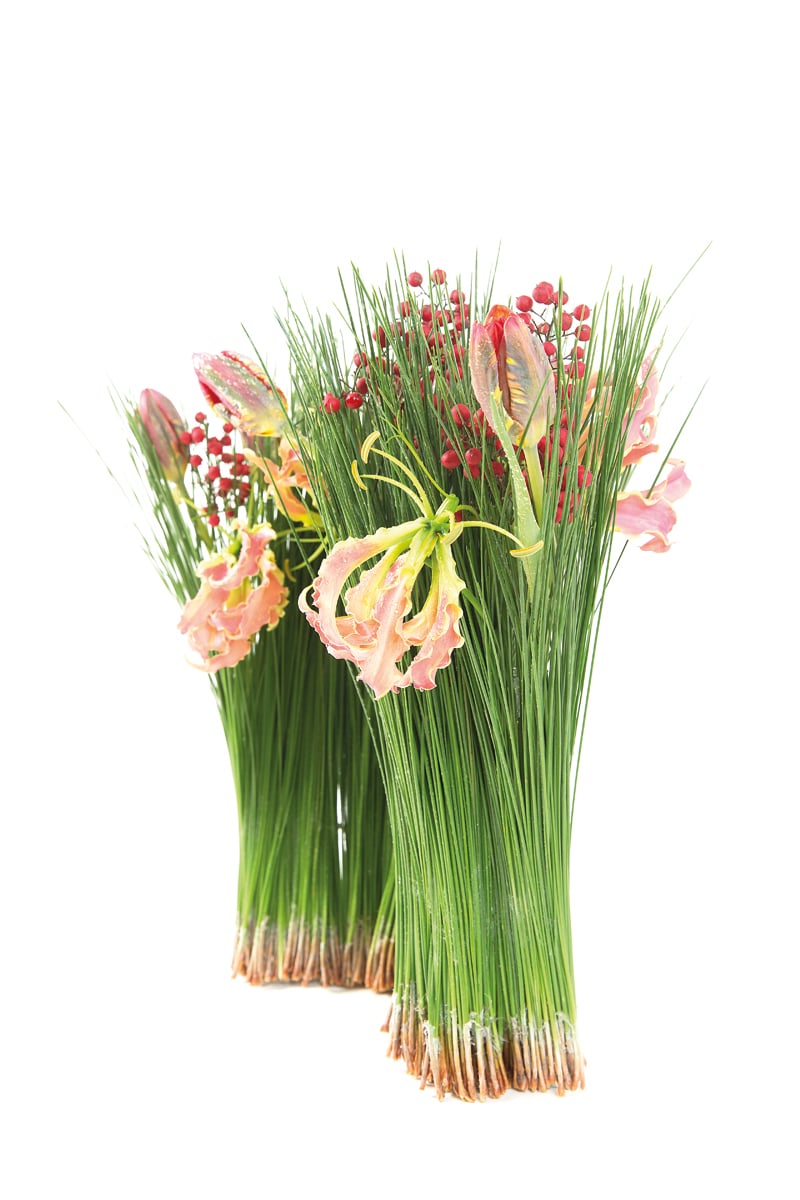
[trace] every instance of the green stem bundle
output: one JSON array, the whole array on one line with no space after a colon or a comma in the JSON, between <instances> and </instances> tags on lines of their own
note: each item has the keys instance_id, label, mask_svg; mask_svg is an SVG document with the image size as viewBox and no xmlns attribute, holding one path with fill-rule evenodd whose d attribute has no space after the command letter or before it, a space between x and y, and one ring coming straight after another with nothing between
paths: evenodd
<instances>
[{"instance_id":1,"label":"green stem bundle","mask_svg":"<svg viewBox=\"0 0 800 1200\"><path fill-rule=\"evenodd\" d=\"M390 1049L421 1082L468 1100L499 1096L507 1089L568 1091L584 1086L584 1064L577 1038L569 891L572 824L579 746L604 589L608 578L616 500L624 475L622 460L640 369L652 337L657 308L646 289L601 305L603 331L588 346L586 379L560 382L559 402L567 413L567 493L576 491L578 459L591 474L572 519L556 520L562 469L545 470L537 514L543 542L533 561L510 557L508 540L486 528L466 528L452 547L458 573L464 581L463 643L428 692L407 687L366 704L384 775L395 853L397 908L395 986L388 1026ZM460 376L470 331L464 329L459 356L445 338L444 353L431 353L432 338L403 279L372 292L355 273L353 295L346 294L343 346L330 320L290 314L284 326L293 356L293 396L306 445L305 457L331 543L391 528L415 516L406 491L374 480L357 487L350 467L370 433L440 496L457 489L465 515L510 531L515 525L512 488L487 472L475 477L466 469L456 483L440 466L445 436L458 446L464 411L476 408L468 372ZM350 385L353 342L370 383L368 400L359 412L331 412L319 400ZM435 279L430 282L430 308L448 303ZM596 371L596 400L585 404L591 370ZM425 574L417 583L415 612L425 596ZM392 477L405 487L409 476L395 472ZM407 313L405 328L395 320L398 311Z\"/></svg>"},{"instance_id":2,"label":"green stem bundle","mask_svg":"<svg viewBox=\"0 0 800 1200\"><path fill-rule=\"evenodd\" d=\"M238 810L240 855L233 971L255 985L279 981L348 986L367 984L378 990L390 990L393 923L391 849L381 777L359 702L345 668L332 660L296 609L296 589L275 629L258 631L247 656L210 676L228 748ZM119 400L118 406L129 427L131 456L143 493L135 497L146 521L145 548L163 580L181 606L196 594L199 583L196 568L217 547L182 481L170 482L133 405ZM267 491L255 483L248 519L269 522L278 532L287 556L295 533ZM305 571L301 558L295 569Z\"/></svg>"}]
</instances>

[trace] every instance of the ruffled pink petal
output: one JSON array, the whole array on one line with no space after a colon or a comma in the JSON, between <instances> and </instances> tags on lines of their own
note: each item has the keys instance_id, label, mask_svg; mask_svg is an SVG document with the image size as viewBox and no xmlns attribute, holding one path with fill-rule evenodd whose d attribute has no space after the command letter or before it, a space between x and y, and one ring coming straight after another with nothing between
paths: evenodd
<instances>
[{"instance_id":1,"label":"ruffled pink petal","mask_svg":"<svg viewBox=\"0 0 800 1200\"><path fill-rule=\"evenodd\" d=\"M436 552L436 563L434 567L434 585L431 592L436 591L436 601L435 616L421 645L405 674L401 686L411 683L419 690L429 690L436 686L435 677L437 671L449 665L453 651L464 643L459 630L459 623L462 613L458 597L466 584L456 574L454 561L449 546L438 544Z\"/></svg>"},{"instance_id":2,"label":"ruffled pink petal","mask_svg":"<svg viewBox=\"0 0 800 1200\"><path fill-rule=\"evenodd\" d=\"M269 631L275 627L283 614L288 601L288 590L284 584L283 573L273 564L272 570L265 574L259 586L253 589L242 606L243 610L239 630L240 636L250 637L265 626Z\"/></svg>"},{"instance_id":3,"label":"ruffled pink petal","mask_svg":"<svg viewBox=\"0 0 800 1200\"><path fill-rule=\"evenodd\" d=\"M655 402L658 394L659 384L657 372L652 365L652 356L643 361L641 372L642 385L637 394L637 403L627 432L623 466L630 466L637 463L648 454L657 451L658 447L653 441L656 427Z\"/></svg>"},{"instance_id":4,"label":"ruffled pink petal","mask_svg":"<svg viewBox=\"0 0 800 1200\"><path fill-rule=\"evenodd\" d=\"M196 596L187 602L182 612L178 627L179 631L183 634L189 633L192 629L205 624L213 613L224 604L227 593L223 593L203 582Z\"/></svg>"},{"instance_id":5,"label":"ruffled pink petal","mask_svg":"<svg viewBox=\"0 0 800 1200\"><path fill-rule=\"evenodd\" d=\"M377 700L390 691L397 691L402 682L403 675L397 668L397 664L410 647L402 632L403 619L411 609L411 598L417 572L408 567L409 554L403 554L395 562L387 575L375 609L376 634L374 646L359 656L360 672L358 678L373 689Z\"/></svg>"},{"instance_id":6,"label":"ruffled pink petal","mask_svg":"<svg viewBox=\"0 0 800 1200\"><path fill-rule=\"evenodd\" d=\"M223 668L234 666L247 656L251 648L249 639L227 641L222 653L215 654L200 663L192 663L195 667L208 673L214 673Z\"/></svg>"},{"instance_id":7,"label":"ruffled pink petal","mask_svg":"<svg viewBox=\"0 0 800 1200\"><path fill-rule=\"evenodd\" d=\"M419 527L418 520L394 527L379 529L376 533L360 539L350 538L336 544L321 566L319 573L311 586L302 592L298 602L301 610L333 656L355 662L361 662L361 656L354 657L355 651L363 649L363 637L359 638L359 645L351 645L348 639L353 631L351 625L340 625L335 614L341 592L348 578L360 565L398 543L410 543ZM315 610L310 607L306 596L311 589ZM373 614L364 613L364 620Z\"/></svg>"},{"instance_id":8,"label":"ruffled pink petal","mask_svg":"<svg viewBox=\"0 0 800 1200\"><path fill-rule=\"evenodd\" d=\"M267 547L276 534L268 525L252 531L240 526L240 549L237 557L227 551L217 555L201 564L197 571L200 577L212 587L230 592L235 590L247 579L259 573L262 558Z\"/></svg>"},{"instance_id":9,"label":"ruffled pink petal","mask_svg":"<svg viewBox=\"0 0 800 1200\"><path fill-rule=\"evenodd\" d=\"M671 469L666 479L652 488L649 495L639 492L619 493L615 518L615 529L630 538L647 537L647 541L641 543L641 549L656 552L664 552L670 548L669 536L677 520L673 503L685 495L691 485L685 471L684 461L670 459Z\"/></svg>"}]
</instances>

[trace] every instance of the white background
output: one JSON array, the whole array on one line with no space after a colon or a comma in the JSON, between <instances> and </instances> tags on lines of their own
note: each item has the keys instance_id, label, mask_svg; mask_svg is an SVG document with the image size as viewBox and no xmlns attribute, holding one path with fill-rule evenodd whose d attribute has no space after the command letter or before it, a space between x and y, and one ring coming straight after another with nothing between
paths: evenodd
<instances>
[{"instance_id":1,"label":"white background","mask_svg":"<svg viewBox=\"0 0 800 1200\"><path fill-rule=\"evenodd\" d=\"M795 67L777 6L700 3L521 6L316 4L274 14L266 4L32 5L4 22L2 243L4 762L0 880L4 1134L0 1179L7 1197L207 1197L345 1191L353 1197L502 1192L629 1197L796 1195L796 914L796 602L794 598L797 284ZM434 1099L383 1057L385 998L316 989L253 989L229 979L237 854L234 807L222 737L205 680L185 667L173 605L141 552L128 506L56 403L62 402L109 462L119 461L120 434L106 391L155 387L194 410L193 350L246 349L244 323L278 372L282 353L273 314L284 280L294 297L328 307L350 259L374 278L396 249L414 266L469 271L476 249L486 267L500 246L500 298L562 273L573 300L591 302L610 268L636 285L652 264L656 290L665 295L709 241L712 247L670 307L668 342L684 336L671 368L673 421L709 382L680 448L695 486L680 506L676 546L666 558L628 552L608 607L590 717L575 832L573 901L581 1038L588 1061L586 1092L570 1097L512 1095L481 1107Z\"/></svg>"}]
</instances>

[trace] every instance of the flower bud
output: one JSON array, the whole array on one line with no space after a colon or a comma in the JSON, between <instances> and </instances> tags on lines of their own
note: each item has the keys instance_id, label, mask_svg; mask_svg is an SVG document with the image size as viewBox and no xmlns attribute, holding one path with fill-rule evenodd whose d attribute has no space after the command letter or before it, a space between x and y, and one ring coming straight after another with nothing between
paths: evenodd
<instances>
[{"instance_id":1,"label":"flower bud","mask_svg":"<svg viewBox=\"0 0 800 1200\"><path fill-rule=\"evenodd\" d=\"M249 438L280 436L289 431L286 410L286 398L279 389L273 389L265 377L253 366L230 352L223 352L218 355L200 353L193 355L193 364L204 395L210 404L222 407L243 435Z\"/></svg>"},{"instance_id":2,"label":"flower bud","mask_svg":"<svg viewBox=\"0 0 800 1200\"><path fill-rule=\"evenodd\" d=\"M181 442L180 435L188 430L171 401L154 389L144 389L141 394L138 404L138 415L152 444L166 479L176 484L184 477L189 461L189 448Z\"/></svg>"}]
</instances>

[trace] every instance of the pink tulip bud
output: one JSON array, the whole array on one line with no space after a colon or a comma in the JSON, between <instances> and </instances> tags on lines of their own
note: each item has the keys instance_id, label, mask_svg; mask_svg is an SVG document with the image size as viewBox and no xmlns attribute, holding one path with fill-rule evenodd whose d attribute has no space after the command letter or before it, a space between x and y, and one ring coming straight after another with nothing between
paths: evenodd
<instances>
[{"instance_id":1,"label":"pink tulip bud","mask_svg":"<svg viewBox=\"0 0 800 1200\"><path fill-rule=\"evenodd\" d=\"M230 352L224 351L218 355L198 353L193 356L193 364L204 395L210 404L222 407L243 435L249 438L281 436L289 431L286 410L286 399L280 390L274 388L257 368Z\"/></svg>"},{"instance_id":2,"label":"pink tulip bud","mask_svg":"<svg viewBox=\"0 0 800 1200\"><path fill-rule=\"evenodd\" d=\"M189 447L181 441L181 434L187 432L187 428L171 401L154 389L144 389L141 394L138 404L138 415L152 443L165 477L170 482L177 483L184 477L189 461Z\"/></svg>"}]
</instances>

